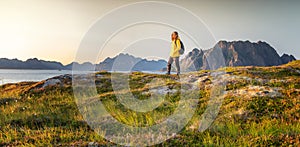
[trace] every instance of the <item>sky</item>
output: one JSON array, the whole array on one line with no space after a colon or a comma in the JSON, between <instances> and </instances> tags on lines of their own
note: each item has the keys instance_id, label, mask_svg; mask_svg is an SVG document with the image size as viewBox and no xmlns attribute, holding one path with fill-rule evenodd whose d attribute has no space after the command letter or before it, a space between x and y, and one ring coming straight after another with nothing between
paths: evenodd
<instances>
[{"instance_id":1,"label":"sky","mask_svg":"<svg viewBox=\"0 0 300 147\"><path fill-rule=\"evenodd\" d=\"M23 60L30 58L37 58L45 60L58 61L67 64L77 59L79 49L83 39L92 26L98 22L102 17L119 7L141 1L135 0L31 0L0 0L0 58L7 58L11 59L16 58ZM164 2L175 4L186 9L201 19L209 31L214 37L216 41L202 46L195 46L185 33L180 37L186 40L187 52L196 47L207 49L211 47L220 40L226 40L230 41L239 40L249 40L253 42L262 41L268 42L271 46L275 48L280 55L284 53L291 54L300 60L300 36L299 38L300 30L300 1L295 0L210 0L165 0ZM113 57L122 52L126 52L134 55L151 59L167 59L169 50L169 40L170 34L174 28L166 26L151 24L144 24L133 27L129 27L125 30L121 31L115 36L111 38L111 40L99 54L96 59L89 60L88 48L86 50L87 54L80 62L88 61L95 62L101 61L107 57ZM138 40L139 34L149 35L149 39ZM168 10L153 9L155 12L159 11L162 15L166 14ZM137 15L148 15L141 10L141 13ZM159 38L151 37L153 35L160 36ZM200 28L194 27L190 28L195 30ZM128 15L135 15L128 12ZM188 19L185 22L190 23ZM120 18L125 20L128 18Z\"/></svg>"}]
</instances>

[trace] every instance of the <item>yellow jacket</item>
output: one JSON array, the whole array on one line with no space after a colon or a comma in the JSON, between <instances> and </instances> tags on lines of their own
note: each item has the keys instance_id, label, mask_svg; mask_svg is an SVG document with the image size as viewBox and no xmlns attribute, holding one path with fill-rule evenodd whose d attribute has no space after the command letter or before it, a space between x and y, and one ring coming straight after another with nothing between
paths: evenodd
<instances>
[{"instance_id":1,"label":"yellow jacket","mask_svg":"<svg viewBox=\"0 0 300 147\"><path fill-rule=\"evenodd\" d=\"M180 55L179 50L180 52L181 46L180 39L179 38L177 39L173 41L172 41L171 45L171 49L170 56L173 57L179 57ZM176 46L175 44L176 41Z\"/></svg>"}]
</instances>

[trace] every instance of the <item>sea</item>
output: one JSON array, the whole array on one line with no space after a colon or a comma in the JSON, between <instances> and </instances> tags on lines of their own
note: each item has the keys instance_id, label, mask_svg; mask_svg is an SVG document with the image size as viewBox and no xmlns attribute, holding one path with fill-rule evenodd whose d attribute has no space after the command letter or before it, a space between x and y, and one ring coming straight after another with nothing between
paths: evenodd
<instances>
[{"instance_id":1,"label":"sea","mask_svg":"<svg viewBox=\"0 0 300 147\"><path fill-rule=\"evenodd\" d=\"M92 73L95 71L81 71L63 70L31 70L7 69L0 69L0 85L6 84L9 83L16 83L26 81L26 82L33 81L33 82L40 81L53 77L66 74L73 74L71 73L78 74L83 74Z\"/></svg>"},{"instance_id":2,"label":"sea","mask_svg":"<svg viewBox=\"0 0 300 147\"><path fill-rule=\"evenodd\" d=\"M87 74L96 72L94 71L81 71L63 70L32 70L14 69L0 69L0 85L6 84L9 83L15 83L27 81L26 82L32 81L35 82L45 80L56 76L68 74ZM141 71L147 73L163 74L163 72Z\"/></svg>"}]
</instances>

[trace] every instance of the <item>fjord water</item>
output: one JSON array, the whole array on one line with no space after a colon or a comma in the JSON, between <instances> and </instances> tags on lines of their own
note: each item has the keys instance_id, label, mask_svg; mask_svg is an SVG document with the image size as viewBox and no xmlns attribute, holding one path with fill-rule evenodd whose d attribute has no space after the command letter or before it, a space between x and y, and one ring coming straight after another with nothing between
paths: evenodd
<instances>
[{"instance_id":1,"label":"fjord water","mask_svg":"<svg viewBox=\"0 0 300 147\"><path fill-rule=\"evenodd\" d=\"M26 81L39 81L47 79L53 77L66 74L72 74L72 71L73 70L27 70L9 69L0 69L0 85L10 83L14 83ZM78 74L82 74L91 73L94 71L79 71L75 72L75 70L73 73Z\"/></svg>"},{"instance_id":2,"label":"fjord water","mask_svg":"<svg viewBox=\"0 0 300 147\"><path fill-rule=\"evenodd\" d=\"M62 70L34 70L14 69L0 69L0 85L6 84L9 83L13 83L24 82L24 81L28 82L32 81L35 82L43 80L57 76L67 74L83 74L94 73L94 71L82 71ZM158 72L152 71L141 71L145 73L160 74L164 74L164 72L156 71ZM113 71L116 72L123 72L121 71Z\"/></svg>"}]
</instances>

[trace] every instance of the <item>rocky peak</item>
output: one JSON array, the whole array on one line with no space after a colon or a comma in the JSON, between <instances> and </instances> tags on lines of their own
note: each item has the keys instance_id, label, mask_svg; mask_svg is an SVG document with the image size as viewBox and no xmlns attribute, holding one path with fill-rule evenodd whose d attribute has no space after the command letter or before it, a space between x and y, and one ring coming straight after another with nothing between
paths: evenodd
<instances>
[{"instance_id":1,"label":"rocky peak","mask_svg":"<svg viewBox=\"0 0 300 147\"><path fill-rule=\"evenodd\" d=\"M186 57L181 60L181 66L183 70L192 71L199 70L203 65L203 57L204 53L200 48L200 50L196 48L193 49L193 50L186 55Z\"/></svg>"},{"instance_id":2,"label":"rocky peak","mask_svg":"<svg viewBox=\"0 0 300 147\"><path fill-rule=\"evenodd\" d=\"M292 55L284 54L280 57L283 65L284 64L285 64L295 60L297 59Z\"/></svg>"},{"instance_id":3,"label":"rocky peak","mask_svg":"<svg viewBox=\"0 0 300 147\"><path fill-rule=\"evenodd\" d=\"M256 43L252 43L249 41L235 41L231 42L221 41L217 44L222 50L225 60L227 66L271 66L283 64L280 57L274 48L269 45L269 44L265 42L259 41Z\"/></svg>"},{"instance_id":4,"label":"rocky peak","mask_svg":"<svg viewBox=\"0 0 300 147\"><path fill-rule=\"evenodd\" d=\"M275 49L266 42L260 41L253 43L249 41L234 41L230 42L226 41L219 41L214 47L205 51L195 49L188 53L187 56L182 59L181 64L184 69L193 69L189 66L193 66L194 70L207 69L216 69L225 66L274 66L278 65L285 64L296 59L291 55L284 54L284 55L280 57Z\"/></svg>"}]
</instances>

